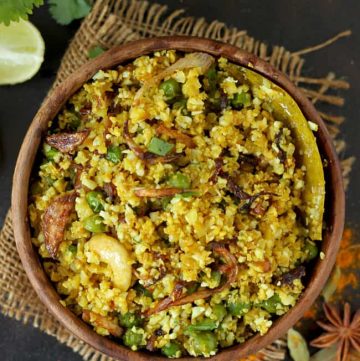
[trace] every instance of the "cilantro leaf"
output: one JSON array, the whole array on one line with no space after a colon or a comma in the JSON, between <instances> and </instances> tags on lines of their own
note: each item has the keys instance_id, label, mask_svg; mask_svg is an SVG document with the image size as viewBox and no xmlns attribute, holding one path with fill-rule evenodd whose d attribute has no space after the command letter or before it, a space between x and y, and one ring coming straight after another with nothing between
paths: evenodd
<instances>
[{"instance_id":1,"label":"cilantro leaf","mask_svg":"<svg viewBox=\"0 0 360 361\"><path fill-rule=\"evenodd\" d=\"M49 10L52 16L56 22L62 25L66 25L70 24L73 20L82 18L86 16L90 12L91 8L90 4L85 0L49 0L49 4L50 6Z\"/></svg>"},{"instance_id":2,"label":"cilantro leaf","mask_svg":"<svg viewBox=\"0 0 360 361\"><path fill-rule=\"evenodd\" d=\"M88 54L88 58L91 59L92 59L100 55L106 51L102 48L103 47L97 45L89 49Z\"/></svg>"},{"instance_id":3,"label":"cilantro leaf","mask_svg":"<svg viewBox=\"0 0 360 361\"><path fill-rule=\"evenodd\" d=\"M26 20L28 19L28 15L32 14L33 7L38 7L43 4L44 0L0 0L0 23L4 23L5 25L9 25L11 21L19 21L21 18Z\"/></svg>"}]
</instances>

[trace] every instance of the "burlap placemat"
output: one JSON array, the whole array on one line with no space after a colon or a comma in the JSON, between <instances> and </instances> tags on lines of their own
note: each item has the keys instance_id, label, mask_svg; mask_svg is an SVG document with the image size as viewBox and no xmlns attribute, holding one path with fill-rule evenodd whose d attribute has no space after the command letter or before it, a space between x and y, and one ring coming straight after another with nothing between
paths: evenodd
<instances>
[{"instance_id":1,"label":"burlap placemat","mask_svg":"<svg viewBox=\"0 0 360 361\"><path fill-rule=\"evenodd\" d=\"M350 31L346 31L319 45L298 51L292 52L280 46L268 46L264 43L249 36L246 31L229 27L218 21L207 23L204 19L184 16L184 10L179 10L169 13L166 6L141 1L111 0L98 0L94 5L93 10L82 23L65 54L58 72L54 86L55 87L87 60L88 50L96 44L106 48L140 38L167 35L189 35L206 37L230 43L255 54L265 59L288 75L299 86L318 108L324 120L326 121L338 152L343 152L345 144L339 137L339 126L345 119L340 116L321 112L322 104L326 103L336 106L341 106L345 103L342 97L334 94L333 90L349 88L349 84L345 81L337 78L334 73L330 72L322 78L303 76L304 55L329 45L340 38L350 35ZM99 361L111 361L111 359L96 351L73 336L57 322L38 299L25 274L16 250L12 227L11 212L9 211L0 235L0 309L2 313L25 323L29 323L56 338L83 356L84 360ZM284 360L286 347L283 340L278 340L251 360ZM343 171L346 183L354 158L350 157L342 161Z\"/></svg>"}]
</instances>

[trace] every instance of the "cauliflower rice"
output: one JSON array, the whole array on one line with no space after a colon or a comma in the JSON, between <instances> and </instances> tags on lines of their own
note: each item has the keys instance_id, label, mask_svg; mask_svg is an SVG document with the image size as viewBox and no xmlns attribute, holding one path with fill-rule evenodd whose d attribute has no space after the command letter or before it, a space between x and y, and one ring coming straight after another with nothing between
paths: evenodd
<instances>
[{"instance_id":1,"label":"cauliflower rice","mask_svg":"<svg viewBox=\"0 0 360 361\"><path fill-rule=\"evenodd\" d=\"M186 55L171 50L140 57L127 65L99 72L76 93L51 123L44 143L40 164L35 171L30 193L29 215L33 231L33 242L42 258L45 270L61 297L61 303L89 323L101 335L110 337L134 350L147 349L169 357L214 355L219 349L243 342L256 333L266 334L274 320L295 305L304 288L302 279L311 259L317 256L316 239L311 239L308 219L322 219L321 210L306 206L303 195L307 185L307 168L297 159L297 142L289 125L274 114L269 98L274 91L270 82L265 86L256 86L247 81L242 68L227 61L196 53ZM178 61L194 56L194 66Z\"/></svg>"}]
</instances>

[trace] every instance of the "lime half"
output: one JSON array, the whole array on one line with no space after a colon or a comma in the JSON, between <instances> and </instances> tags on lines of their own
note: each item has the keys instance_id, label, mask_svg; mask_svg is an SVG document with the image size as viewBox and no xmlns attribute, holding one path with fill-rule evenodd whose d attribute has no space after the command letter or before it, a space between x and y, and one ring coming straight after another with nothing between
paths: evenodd
<instances>
[{"instance_id":1,"label":"lime half","mask_svg":"<svg viewBox=\"0 0 360 361\"><path fill-rule=\"evenodd\" d=\"M44 50L45 48L43 39L40 33L34 25L27 21L22 20L19 22L12 22L8 27L0 23L0 85L21 83L33 77L38 71L44 59Z\"/></svg>"}]
</instances>

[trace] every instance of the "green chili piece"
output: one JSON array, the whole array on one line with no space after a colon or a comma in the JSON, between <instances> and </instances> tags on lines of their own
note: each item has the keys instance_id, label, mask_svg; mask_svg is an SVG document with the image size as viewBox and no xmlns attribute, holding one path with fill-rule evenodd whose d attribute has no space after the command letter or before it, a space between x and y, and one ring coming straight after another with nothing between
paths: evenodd
<instances>
[{"instance_id":1,"label":"green chili piece","mask_svg":"<svg viewBox=\"0 0 360 361\"><path fill-rule=\"evenodd\" d=\"M153 137L150 142L147 148L149 152L160 156L164 156L170 152L174 147L174 145L163 140L159 138L155 137Z\"/></svg>"},{"instance_id":2,"label":"green chili piece","mask_svg":"<svg viewBox=\"0 0 360 361\"><path fill-rule=\"evenodd\" d=\"M173 174L169 179L168 183L173 187L185 189L189 189L191 186L191 182L187 175L185 175L181 173L175 173L177 174Z\"/></svg>"}]
</instances>

